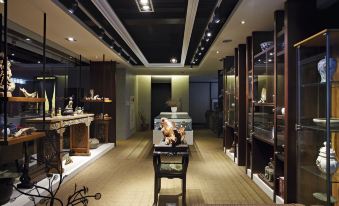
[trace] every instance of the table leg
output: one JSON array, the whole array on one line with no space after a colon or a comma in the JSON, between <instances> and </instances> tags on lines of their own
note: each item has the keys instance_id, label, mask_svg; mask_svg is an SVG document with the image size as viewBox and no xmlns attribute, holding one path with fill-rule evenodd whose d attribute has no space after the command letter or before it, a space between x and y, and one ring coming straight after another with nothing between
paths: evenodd
<instances>
[{"instance_id":1,"label":"table leg","mask_svg":"<svg viewBox=\"0 0 339 206\"><path fill-rule=\"evenodd\" d=\"M23 173L22 176L20 178L21 183L16 186L19 188L24 189L28 189L32 188L34 184L31 181L31 179L29 175L29 162L28 147L28 143L26 142L23 143L24 151L24 156L25 154L24 161Z\"/></svg>"}]
</instances>

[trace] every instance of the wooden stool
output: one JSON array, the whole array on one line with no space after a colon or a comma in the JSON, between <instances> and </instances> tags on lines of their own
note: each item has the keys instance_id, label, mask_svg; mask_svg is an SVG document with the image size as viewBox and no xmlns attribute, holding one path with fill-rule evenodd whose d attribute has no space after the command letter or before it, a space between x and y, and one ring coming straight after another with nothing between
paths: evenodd
<instances>
[{"instance_id":1,"label":"wooden stool","mask_svg":"<svg viewBox=\"0 0 339 206\"><path fill-rule=\"evenodd\" d=\"M155 173L154 192L154 201L153 205L157 205L158 201L158 195L161 189L161 178L170 178L168 179L178 178L182 180L182 204L186 206L186 176L189 159L188 145L177 145L175 148L170 145L154 145L153 158L153 164ZM169 161L162 161L162 156L166 156L168 160L172 157L181 156L181 161L175 161L177 162Z\"/></svg>"}]
</instances>

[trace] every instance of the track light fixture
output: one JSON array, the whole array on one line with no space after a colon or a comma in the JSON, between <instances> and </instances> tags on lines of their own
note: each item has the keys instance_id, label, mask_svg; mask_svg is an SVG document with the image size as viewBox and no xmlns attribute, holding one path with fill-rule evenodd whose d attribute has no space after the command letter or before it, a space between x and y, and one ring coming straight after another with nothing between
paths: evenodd
<instances>
[{"instance_id":1,"label":"track light fixture","mask_svg":"<svg viewBox=\"0 0 339 206\"><path fill-rule=\"evenodd\" d=\"M219 8L220 7L216 8L214 13L213 22L217 24L221 21L219 13Z\"/></svg>"},{"instance_id":2,"label":"track light fixture","mask_svg":"<svg viewBox=\"0 0 339 206\"><path fill-rule=\"evenodd\" d=\"M71 7L68 11L72 14L73 14L78 7L78 3L76 2L74 2Z\"/></svg>"}]
</instances>

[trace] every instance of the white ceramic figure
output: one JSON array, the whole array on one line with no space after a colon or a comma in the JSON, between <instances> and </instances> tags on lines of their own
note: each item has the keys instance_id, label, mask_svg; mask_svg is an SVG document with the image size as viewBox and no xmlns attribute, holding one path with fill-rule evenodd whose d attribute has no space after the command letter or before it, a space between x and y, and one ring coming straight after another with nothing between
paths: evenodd
<instances>
[{"instance_id":1,"label":"white ceramic figure","mask_svg":"<svg viewBox=\"0 0 339 206\"><path fill-rule=\"evenodd\" d=\"M325 83L326 81L326 58L319 60L317 67L318 65L318 70L321 77L321 83ZM336 60L333 58L329 58L330 64L329 68L328 69L330 72L330 78L332 81L332 78L336 70L336 65L337 67Z\"/></svg>"},{"instance_id":2,"label":"white ceramic figure","mask_svg":"<svg viewBox=\"0 0 339 206\"><path fill-rule=\"evenodd\" d=\"M326 163L327 159L326 154L326 142L323 142L324 146L319 149L319 154L316 161L316 164L319 169L322 173L326 173ZM330 157L329 155L330 161L330 174L334 174L337 169L338 165L338 161L336 159L335 152L331 147L330 149Z\"/></svg>"},{"instance_id":3,"label":"white ceramic figure","mask_svg":"<svg viewBox=\"0 0 339 206\"><path fill-rule=\"evenodd\" d=\"M22 135L26 135L31 133L37 130L35 129L37 128L31 127L26 127L28 128L23 128L18 131L13 135L16 137L18 137Z\"/></svg>"},{"instance_id":4,"label":"white ceramic figure","mask_svg":"<svg viewBox=\"0 0 339 206\"><path fill-rule=\"evenodd\" d=\"M266 101L267 96L266 95L266 88L262 88L261 95L261 99L257 102L260 103L265 103Z\"/></svg>"},{"instance_id":5,"label":"white ceramic figure","mask_svg":"<svg viewBox=\"0 0 339 206\"><path fill-rule=\"evenodd\" d=\"M90 99L94 99L94 89L90 89L89 91L90 95Z\"/></svg>"},{"instance_id":6,"label":"white ceramic figure","mask_svg":"<svg viewBox=\"0 0 339 206\"><path fill-rule=\"evenodd\" d=\"M24 95L24 96L29 98L33 98L37 97L37 92L30 93L29 94L25 88L20 88L20 90Z\"/></svg>"}]
</instances>

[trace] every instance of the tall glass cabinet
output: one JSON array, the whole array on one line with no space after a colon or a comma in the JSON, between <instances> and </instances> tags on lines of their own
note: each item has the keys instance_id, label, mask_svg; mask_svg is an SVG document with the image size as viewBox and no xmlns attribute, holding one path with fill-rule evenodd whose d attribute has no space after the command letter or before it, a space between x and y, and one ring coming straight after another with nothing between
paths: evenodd
<instances>
[{"instance_id":1,"label":"tall glass cabinet","mask_svg":"<svg viewBox=\"0 0 339 206\"><path fill-rule=\"evenodd\" d=\"M297 109L298 107L296 128L298 132L297 147L297 173L298 177L297 186L297 202L308 205L331 205L339 200L339 174L337 170L339 149L339 74L338 70L339 46L339 30L324 30L296 44L297 52L298 90Z\"/></svg>"}]
</instances>

